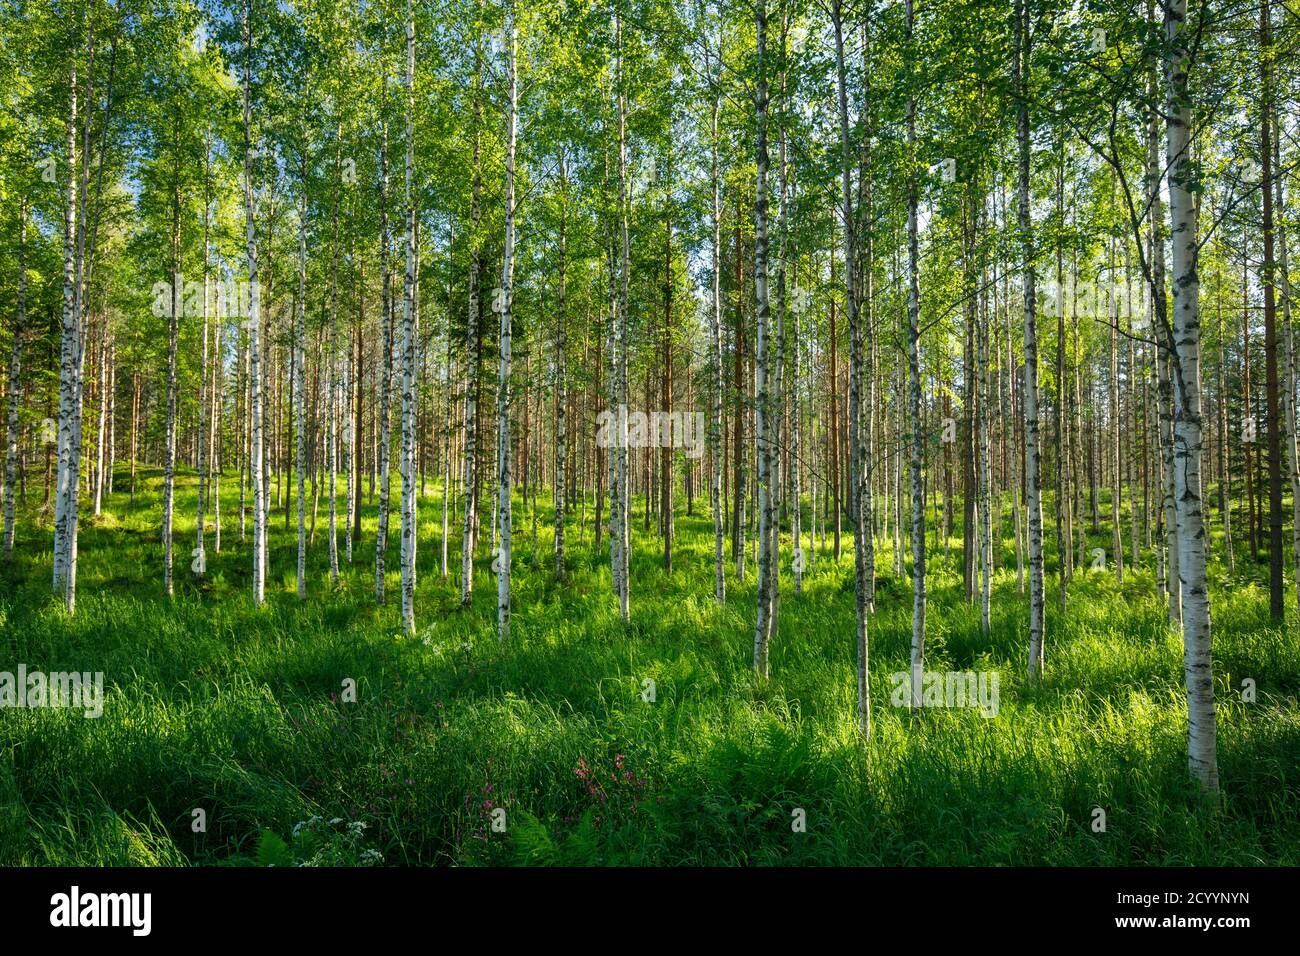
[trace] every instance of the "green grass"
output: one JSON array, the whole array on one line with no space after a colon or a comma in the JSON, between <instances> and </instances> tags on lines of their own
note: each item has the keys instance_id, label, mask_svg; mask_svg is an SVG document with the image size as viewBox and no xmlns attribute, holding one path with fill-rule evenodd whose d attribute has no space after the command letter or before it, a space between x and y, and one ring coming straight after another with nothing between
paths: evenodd
<instances>
[{"instance_id":1,"label":"green grass","mask_svg":"<svg viewBox=\"0 0 1300 956\"><path fill-rule=\"evenodd\" d=\"M435 495L421 499L416 639L400 635L398 574L390 574L388 606L373 603L375 506L364 509L364 536L337 589L330 589L322 502L305 605L295 596L295 534L275 515L266 606L251 604L251 542L239 542L236 479L223 482L223 552L208 542L208 576L200 583L189 570L196 487L192 474L178 484L176 597L161 595L160 474L144 470L134 505L119 490L100 519L82 520L77 613L70 619L49 592L51 531L24 513L13 564L0 571L0 669L104 671L107 703L99 720L68 710L0 710L0 865L354 864L372 849L388 864L870 864L1231 865L1300 863L1300 646L1293 607L1285 626L1269 623L1263 569L1238 556L1238 578L1230 583L1213 567L1212 589L1222 802L1211 808L1198 798L1186 769L1181 643L1155 598L1151 558L1119 588L1112 573L1077 576L1064 617L1057 609L1049 556L1046 679L1038 689L1025 685L1027 603L1016 587L1012 542L1004 542L988 637L962 594L959 567L931 554L927 668L999 672L1000 713L988 720L974 710L928 708L916 716L890 705L890 673L906 669L911 625L911 584L891 577L892 554L881 554L878 611L870 621L873 740L865 749L855 733L854 619L851 544L839 564L819 553L802 596L794 596L785 541L780 622L766 684L753 678L754 572L738 583L729 569L727 606L712 601L712 521L678 514L674 575L662 573L660 543L635 521L631 625L621 624L609 585L608 554L569 526L571 579L560 585L551 573L549 513L540 515L535 569L527 504L516 503L513 639L504 647L496 639L494 582L485 540L471 610L458 608L458 539L452 538L452 577L439 577L441 506ZM1257 682L1257 702L1240 700L1243 678ZM1106 810L1106 832L1093 832L1093 808ZM806 833L791 830L796 808L806 812ZM358 701L344 702L344 680L356 681ZM504 833L492 830L495 809L505 808ZM194 810L204 810L207 832L194 832ZM655 680L655 701L643 701L644 680ZM396 521L388 567L397 570Z\"/></svg>"}]
</instances>

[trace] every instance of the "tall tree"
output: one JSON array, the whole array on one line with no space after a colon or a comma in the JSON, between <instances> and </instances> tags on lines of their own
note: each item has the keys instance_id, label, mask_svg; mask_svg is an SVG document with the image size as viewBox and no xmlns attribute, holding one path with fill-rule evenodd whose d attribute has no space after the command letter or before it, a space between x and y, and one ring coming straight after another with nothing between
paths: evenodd
<instances>
[{"instance_id":1,"label":"tall tree","mask_svg":"<svg viewBox=\"0 0 1300 956\"><path fill-rule=\"evenodd\" d=\"M1166 98L1165 103L1174 302L1172 328L1165 333L1165 341L1173 343L1169 361L1172 368L1174 410L1175 500L1177 504L1178 559L1181 587L1185 679L1188 705L1189 766L1204 791L1218 791L1217 736L1211 652L1211 628L1207 581L1201 481L1202 436L1200 370L1200 314L1198 260L1199 246L1197 184L1191 149L1192 112L1188 97L1189 72L1193 63L1193 41L1197 31L1188 31L1186 0L1164 0Z\"/></svg>"}]
</instances>

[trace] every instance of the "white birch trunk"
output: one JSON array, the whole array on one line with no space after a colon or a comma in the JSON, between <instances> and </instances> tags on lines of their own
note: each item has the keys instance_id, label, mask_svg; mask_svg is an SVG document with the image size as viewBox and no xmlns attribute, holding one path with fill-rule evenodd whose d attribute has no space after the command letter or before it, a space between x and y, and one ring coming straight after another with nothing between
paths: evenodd
<instances>
[{"instance_id":1,"label":"white birch trunk","mask_svg":"<svg viewBox=\"0 0 1300 956\"><path fill-rule=\"evenodd\" d=\"M76 307L74 292L76 280L77 185L76 177L77 163L76 127L77 123L77 75L75 61L70 70L70 106L66 140L68 163L68 189L65 207L64 230L63 298L60 355L59 404L52 581L53 593L66 592L69 530L68 511L71 490L72 428L74 393L74 364L80 330L79 313Z\"/></svg>"},{"instance_id":2,"label":"white birch trunk","mask_svg":"<svg viewBox=\"0 0 1300 956\"><path fill-rule=\"evenodd\" d=\"M246 241L250 289L247 323L249 334L249 385L251 448L249 453L254 513L253 546L253 596L255 604L262 605L265 596L266 542L266 521L263 448L260 327L260 290L258 284L254 193L252 183L251 154L252 146L251 79L251 34L248 20L250 0L245 0L243 7L243 38L245 50L243 113L244 155L243 159Z\"/></svg>"},{"instance_id":3,"label":"white birch trunk","mask_svg":"<svg viewBox=\"0 0 1300 956\"><path fill-rule=\"evenodd\" d=\"M415 260L415 226L416 214L413 195L414 135L414 105L415 33L412 0L407 0L405 97L406 106L405 183L405 268L401 336L402 417L401 492L401 557L402 615L404 630L409 636L416 633L414 609L416 513L414 458L416 441L414 376L415 341L414 326Z\"/></svg>"},{"instance_id":4,"label":"white birch trunk","mask_svg":"<svg viewBox=\"0 0 1300 956\"><path fill-rule=\"evenodd\" d=\"M1217 737L1211 650L1211 625L1207 586L1200 472L1202 452L1200 378L1200 330L1197 209L1190 141L1192 117L1188 96L1188 74L1191 58L1185 31L1187 0L1164 0L1164 20L1166 33L1167 137L1174 301L1172 333L1168 338L1176 346L1171 358L1175 414L1174 427L1178 549L1184 641L1184 667L1188 704L1189 768L1206 793L1218 792Z\"/></svg>"},{"instance_id":5,"label":"white birch trunk","mask_svg":"<svg viewBox=\"0 0 1300 956\"><path fill-rule=\"evenodd\" d=\"M337 532L337 479L340 463L339 448L343 430L340 426L340 420L345 417L341 399L343 387L338 370L337 329L337 300L340 247L340 221L338 205L338 191L341 187L341 132L336 128L335 145L335 188L332 206L332 255L327 363L329 370L329 378L326 429L328 476L328 549L331 587L339 587L339 554Z\"/></svg>"},{"instance_id":6,"label":"white birch trunk","mask_svg":"<svg viewBox=\"0 0 1300 956\"><path fill-rule=\"evenodd\" d=\"M568 392L566 306L567 201L568 179L567 158L561 150L559 161L561 182L560 215L557 331L555 361L555 400L556 404L555 427L554 491L555 505L554 529L555 572L561 582L566 578L565 527L567 499L566 473L565 469L568 444L567 427Z\"/></svg>"},{"instance_id":7,"label":"white birch trunk","mask_svg":"<svg viewBox=\"0 0 1300 956\"><path fill-rule=\"evenodd\" d=\"M862 490L866 483L867 467L863 457L861 413L862 399L862 341L857 279L858 257L852 204L851 157L842 4L836 0L831 11L835 37L838 115L840 127L841 226L844 234L844 267L845 298L850 329L850 389L849 410L851 510L854 528L855 596L855 633L858 727L863 740L870 739L871 725L869 671L868 613L870 598L868 541L870 531L865 522L863 505L868 494Z\"/></svg>"},{"instance_id":8,"label":"white birch trunk","mask_svg":"<svg viewBox=\"0 0 1300 956\"><path fill-rule=\"evenodd\" d=\"M179 177L174 185L171 247L172 281L168 325L164 482L162 526L162 537L164 552L164 593L170 597L174 591L173 569L174 559L173 546L174 490L177 435L177 361L179 322L179 313L183 307L182 298L183 278L179 270L180 214Z\"/></svg>"},{"instance_id":9,"label":"white birch trunk","mask_svg":"<svg viewBox=\"0 0 1300 956\"><path fill-rule=\"evenodd\" d=\"M992 512L990 431L992 426L991 411L990 361L988 335L990 324L985 315L985 320L976 322L977 376L977 398L979 474L978 501L980 558L981 620L982 633L987 636L990 629L994 521ZM978 241L978 216L972 202L974 237ZM982 307L978 301L975 307L975 315Z\"/></svg>"},{"instance_id":10,"label":"white birch trunk","mask_svg":"<svg viewBox=\"0 0 1300 956\"><path fill-rule=\"evenodd\" d=\"M709 59L710 53L706 45L705 54L705 68L712 85L713 96L710 115L711 222L712 231L711 252L712 261L710 326L710 346L711 350L709 452L710 460L710 498L714 529L715 598L719 604L725 602L724 540L725 532L725 516L722 505L722 460L723 340L720 281L721 265L721 192L719 162L719 116L721 105L721 75L713 73ZM721 33L719 33L719 70L721 66Z\"/></svg>"},{"instance_id":11,"label":"white birch trunk","mask_svg":"<svg viewBox=\"0 0 1300 956\"><path fill-rule=\"evenodd\" d=\"M616 325L616 348L612 350L616 364L617 413L618 417L617 482L619 553L619 570L617 582L621 618L626 623L630 618L630 541L627 427L626 407L628 388L627 367L630 269L631 259L629 221L630 212L627 179L626 95L623 88L622 21L619 17L616 28L618 49L617 101L619 154L618 161L618 194L621 236L618 305Z\"/></svg>"},{"instance_id":12,"label":"white birch trunk","mask_svg":"<svg viewBox=\"0 0 1300 956\"><path fill-rule=\"evenodd\" d=\"M91 17L87 40L87 57L86 112L82 129L83 137L81 154L79 158L80 176L76 237L74 307L76 334L73 343L71 422L70 428L69 471L67 487L65 552L66 560L65 607L70 614L75 611L79 505L81 466L86 313L85 301L86 285L86 269L87 209L92 110L94 99L93 89L95 44L94 37L94 19Z\"/></svg>"},{"instance_id":13,"label":"white birch trunk","mask_svg":"<svg viewBox=\"0 0 1300 956\"><path fill-rule=\"evenodd\" d=\"M1019 177L1018 188L1018 217L1024 308L1024 384L1022 398L1025 429L1025 481L1028 518L1029 604L1029 636L1028 677L1031 684L1040 681L1043 675L1045 650L1044 616L1043 527L1040 483L1041 471L1038 404L1038 341L1036 319L1034 256L1030 200L1030 126L1028 110L1028 95L1030 55L1027 0L1018 0L1014 83L1018 94L1017 129Z\"/></svg>"},{"instance_id":14,"label":"white birch trunk","mask_svg":"<svg viewBox=\"0 0 1300 956\"><path fill-rule=\"evenodd\" d=\"M768 283L768 213L769 209L767 131L768 95L765 68L767 15L766 0L757 0L755 18L757 61L757 83L755 96L756 164L754 279L756 314L755 363L755 429L758 506L758 552L757 607L753 665L756 675L762 679L768 676L768 652L772 609L771 592L772 530L771 447L768 433L773 413L769 383L770 343L770 309Z\"/></svg>"},{"instance_id":15,"label":"white birch trunk","mask_svg":"<svg viewBox=\"0 0 1300 956\"><path fill-rule=\"evenodd\" d=\"M1291 309L1287 229L1278 229L1278 260L1277 277L1282 301L1284 342L1283 432L1288 476L1292 493L1293 527L1292 542L1297 602L1300 607L1300 456L1297 452L1296 417L1296 352L1291 321ZM1273 170L1282 170L1280 147L1281 129L1275 112L1272 120L1274 127L1272 142L1274 153ZM1286 208L1284 204L1283 176L1279 175L1274 178L1275 206L1282 221L1286 222Z\"/></svg>"},{"instance_id":16,"label":"white birch trunk","mask_svg":"<svg viewBox=\"0 0 1300 956\"><path fill-rule=\"evenodd\" d=\"M480 367L480 256L478 235L481 224L481 107L482 59L481 46L476 46L476 71L473 110L474 143L471 195L471 214L467 314L466 395L464 421L464 452L462 482L463 507L462 511L461 586L460 599L462 607L469 607L472 599L474 546L477 538L478 506L476 487L478 476L478 386Z\"/></svg>"},{"instance_id":17,"label":"white birch trunk","mask_svg":"<svg viewBox=\"0 0 1300 956\"><path fill-rule=\"evenodd\" d=\"M509 639L511 604L510 582L512 551L511 437L510 418L511 382L512 308L515 232L515 174L518 103L516 64L516 34L512 6L507 40L509 105L505 165L505 229L500 304L500 338L497 406L498 428L498 526L500 537L500 548L497 565L498 637L503 643Z\"/></svg>"},{"instance_id":18,"label":"white birch trunk","mask_svg":"<svg viewBox=\"0 0 1300 956\"><path fill-rule=\"evenodd\" d=\"M911 434L910 476L912 505L913 611L911 652L912 707L915 712L922 705L921 690L926 630L926 575L924 486L922 479L924 456L924 438L921 419L922 399L919 358L920 319L919 312L919 263L916 174L909 171L907 189L907 234L908 328L907 351L911 396L910 430ZM906 114L908 155L915 151L915 128L916 108L915 97L912 93L908 99ZM913 57L914 0L905 0L905 46L908 57Z\"/></svg>"},{"instance_id":19,"label":"white birch trunk","mask_svg":"<svg viewBox=\"0 0 1300 956\"><path fill-rule=\"evenodd\" d=\"M305 411L305 325L306 303L307 237L307 140L304 130L300 162L302 183L299 204L298 294L293 343L294 379L293 403L295 446L295 473L297 497L297 550L296 573L297 593L300 600L305 600L307 595L306 576L306 518L305 456L306 438ZM384 202L384 233L381 254L385 267L385 309L387 304L387 273L386 269L387 233L386 202ZM380 522L382 529L386 529L385 501L381 500ZM387 422L386 415L382 423L385 443L387 439ZM382 537L378 546L381 566L383 542ZM385 127L385 164L384 172L386 181L386 131ZM382 583L382 572L378 579Z\"/></svg>"},{"instance_id":20,"label":"white birch trunk","mask_svg":"<svg viewBox=\"0 0 1300 956\"><path fill-rule=\"evenodd\" d=\"M1158 116L1156 108L1156 82L1154 68L1150 75L1148 92L1151 103L1147 134L1147 200L1150 208L1151 246L1151 314L1157 342L1157 397L1164 536L1161 546L1164 553L1163 563L1158 557L1158 568L1163 571L1164 590L1167 595L1169 620L1177 626L1181 621L1180 581L1175 477L1173 388L1169 367L1173 346L1168 337L1170 330L1167 314L1165 259L1164 204L1160 197L1161 167L1158 148Z\"/></svg>"},{"instance_id":21,"label":"white birch trunk","mask_svg":"<svg viewBox=\"0 0 1300 956\"><path fill-rule=\"evenodd\" d=\"M382 282L381 324L383 328L383 353L381 358L378 434L378 473L380 492L379 496L375 553L375 590L377 604L384 604L386 595L386 558L390 512L391 464L391 401L393 377L393 313L391 272L389 263L390 243L389 216L388 130L386 119L382 124L380 184L381 222L380 267ZM385 94L387 90L387 72L382 77Z\"/></svg>"},{"instance_id":22,"label":"white birch trunk","mask_svg":"<svg viewBox=\"0 0 1300 956\"><path fill-rule=\"evenodd\" d=\"M201 357L197 403L198 418L196 443L198 462L198 490L196 506L196 548L194 555L197 562L193 566L199 569L196 573L201 577L204 573L206 564L205 545L205 518L208 483L206 470L211 464L210 451L207 445L207 396L209 353L209 273L210 251L210 217L211 201L209 183L211 141L210 132L205 136L202 289L202 334ZM221 358L218 351L217 362Z\"/></svg>"}]
</instances>

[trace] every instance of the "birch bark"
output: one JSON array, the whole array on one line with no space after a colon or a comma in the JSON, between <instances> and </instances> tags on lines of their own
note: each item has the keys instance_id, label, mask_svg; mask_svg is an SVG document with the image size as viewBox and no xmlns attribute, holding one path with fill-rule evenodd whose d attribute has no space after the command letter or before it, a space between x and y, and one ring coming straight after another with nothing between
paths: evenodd
<instances>
[{"instance_id":1,"label":"birch bark","mask_svg":"<svg viewBox=\"0 0 1300 956\"><path fill-rule=\"evenodd\" d=\"M1185 677L1188 705L1189 768L1205 792L1213 794L1219 790L1216 721L1212 668L1210 612L1207 587L1200 473L1202 454L1200 376L1200 322L1198 269L1198 212L1190 143L1192 115L1188 93L1188 74L1192 60L1186 32L1187 0L1163 0L1164 20L1167 43L1165 61L1167 96L1165 107L1168 157L1174 303L1171 342L1175 345L1171 359L1175 414L1173 423L1178 537L1178 562L1181 585Z\"/></svg>"}]
</instances>

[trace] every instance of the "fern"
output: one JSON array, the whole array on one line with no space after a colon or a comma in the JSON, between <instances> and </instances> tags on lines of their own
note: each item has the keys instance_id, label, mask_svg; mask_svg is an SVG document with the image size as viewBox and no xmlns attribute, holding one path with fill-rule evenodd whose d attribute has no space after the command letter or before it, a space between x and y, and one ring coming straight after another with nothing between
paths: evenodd
<instances>
[{"instance_id":1,"label":"fern","mask_svg":"<svg viewBox=\"0 0 1300 956\"><path fill-rule=\"evenodd\" d=\"M533 866L590 866L599 864L600 840L594 821L593 811L589 808L582 816L574 830L557 843L545 824L527 811L522 811L516 816L523 821L513 824L512 831L517 864Z\"/></svg>"},{"instance_id":2,"label":"fern","mask_svg":"<svg viewBox=\"0 0 1300 956\"><path fill-rule=\"evenodd\" d=\"M546 866L555 865L559 860L560 854L545 825L536 817L526 811L520 811L516 816L516 821L512 832L517 864L533 866Z\"/></svg>"},{"instance_id":3,"label":"fern","mask_svg":"<svg viewBox=\"0 0 1300 956\"><path fill-rule=\"evenodd\" d=\"M293 855L288 844L272 830L263 829L260 836L256 856L256 861L259 866L265 866L290 867L294 865Z\"/></svg>"},{"instance_id":4,"label":"fern","mask_svg":"<svg viewBox=\"0 0 1300 956\"><path fill-rule=\"evenodd\" d=\"M600 838L595 828L593 810L589 809L582 814L576 829L565 839L562 849L562 864L568 866L590 866L599 864Z\"/></svg>"}]
</instances>

